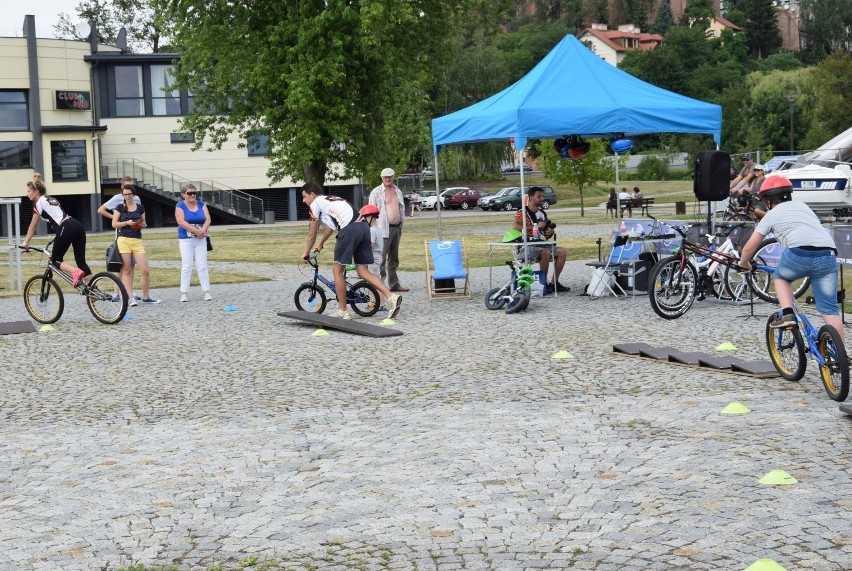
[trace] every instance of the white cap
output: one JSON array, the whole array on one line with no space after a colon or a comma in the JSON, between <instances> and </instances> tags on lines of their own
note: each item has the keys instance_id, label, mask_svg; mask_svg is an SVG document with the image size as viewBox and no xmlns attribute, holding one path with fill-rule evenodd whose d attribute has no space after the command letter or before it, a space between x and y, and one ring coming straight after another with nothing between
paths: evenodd
<instances>
[{"instance_id":1,"label":"white cap","mask_svg":"<svg viewBox=\"0 0 852 571\"><path fill-rule=\"evenodd\" d=\"M391 168L386 168L381 171L381 175L382 177L395 176L395 171Z\"/></svg>"},{"instance_id":2,"label":"white cap","mask_svg":"<svg viewBox=\"0 0 852 571\"><path fill-rule=\"evenodd\" d=\"M765 169L764 165L760 164L756 164L753 166L753 170L758 170L765 171Z\"/></svg>"}]
</instances>

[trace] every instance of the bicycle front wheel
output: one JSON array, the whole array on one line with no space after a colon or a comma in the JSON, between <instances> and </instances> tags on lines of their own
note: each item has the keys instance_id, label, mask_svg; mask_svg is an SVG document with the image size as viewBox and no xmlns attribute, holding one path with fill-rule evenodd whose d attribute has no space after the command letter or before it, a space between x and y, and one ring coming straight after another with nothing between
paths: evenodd
<instances>
[{"instance_id":1,"label":"bicycle front wheel","mask_svg":"<svg viewBox=\"0 0 852 571\"><path fill-rule=\"evenodd\" d=\"M26 309L30 316L36 321L43 324L51 324L56 322L62 315L64 308L64 296L56 281L51 278L46 278L42 276L33 276L26 283L24 289L24 300Z\"/></svg>"},{"instance_id":2,"label":"bicycle front wheel","mask_svg":"<svg viewBox=\"0 0 852 571\"><path fill-rule=\"evenodd\" d=\"M748 274L748 283L756 295L763 300L774 304L778 303L777 295L775 291L775 281L774 270L777 266L782 252L782 247L774 237L762 241L755 255L755 259L763 260L763 265L771 267L770 271L756 269ZM798 299L805 293L810 286L810 277L805 277L792 282L794 298Z\"/></svg>"},{"instance_id":3,"label":"bicycle front wheel","mask_svg":"<svg viewBox=\"0 0 852 571\"><path fill-rule=\"evenodd\" d=\"M830 398L841 403L847 398L849 390L849 362L843 341L835 328L830 325L824 325L819 329L817 344L817 348L825 363L820 366L820 374L824 387Z\"/></svg>"},{"instance_id":4,"label":"bicycle front wheel","mask_svg":"<svg viewBox=\"0 0 852 571\"><path fill-rule=\"evenodd\" d=\"M326 307L327 303L326 295L322 289L311 282L307 282L300 285L297 289L294 295L294 302L298 310L314 313L323 313Z\"/></svg>"},{"instance_id":5,"label":"bicycle front wheel","mask_svg":"<svg viewBox=\"0 0 852 571\"><path fill-rule=\"evenodd\" d=\"M519 289L512 293L508 302L505 308L505 313L510 314L517 313L524 310L527 306L529 302L530 294L530 290Z\"/></svg>"},{"instance_id":6,"label":"bicycle front wheel","mask_svg":"<svg viewBox=\"0 0 852 571\"><path fill-rule=\"evenodd\" d=\"M675 319L685 314L691 306L696 295L698 276L695 267L686 260L681 268L681 258L678 254L661 260L652 268L649 280L651 291L649 297L652 308L659 316L665 319Z\"/></svg>"},{"instance_id":7,"label":"bicycle front wheel","mask_svg":"<svg viewBox=\"0 0 852 571\"><path fill-rule=\"evenodd\" d=\"M507 303L508 299L507 295L508 293L508 286L504 286L502 287L494 288L486 294L484 303L487 309L492 310L497 310L502 308Z\"/></svg>"},{"instance_id":8,"label":"bicycle front wheel","mask_svg":"<svg viewBox=\"0 0 852 571\"><path fill-rule=\"evenodd\" d=\"M766 323L765 334L766 342L771 361L779 374L788 381L799 381L804 375L806 366L804 342L798 327L782 329L774 329L769 326L777 314L772 314Z\"/></svg>"},{"instance_id":9,"label":"bicycle front wheel","mask_svg":"<svg viewBox=\"0 0 852 571\"><path fill-rule=\"evenodd\" d=\"M92 315L100 322L106 324L115 324L121 321L127 312L128 302L128 295L122 282L113 274L106 272L102 272L94 275L87 287L87 304Z\"/></svg>"},{"instance_id":10,"label":"bicycle front wheel","mask_svg":"<svg viewBox=\"0 0 852 571\"><path fill-rule=\"evenodd\" d=\"M366 317L370 317L376 314L380 306L380 294L374 286L366 281L361 280L356 282L348 289L347 296L347 300L352 309L359 315Z\"/></svg>"}]
</instances>

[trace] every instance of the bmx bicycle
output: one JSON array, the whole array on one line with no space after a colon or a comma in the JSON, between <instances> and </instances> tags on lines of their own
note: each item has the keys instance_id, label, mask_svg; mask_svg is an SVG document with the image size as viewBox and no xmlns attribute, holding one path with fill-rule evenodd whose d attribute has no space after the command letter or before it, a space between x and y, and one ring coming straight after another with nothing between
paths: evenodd
<instances>
[{"instance_id":1,"label":"bmx bicycle","mask_svg":"<svg viewBox=\"0 0 852 571\"><path fill-rule=\"evenodd\" d=\"M313 268L313 275L311 280L303 283L297 288L294 297L294 303L299 310L315 313L321 313L327 308L327 297L324 287L329 289L332 296L336 298L336 288L334 282L320 274L317 258L318 253L314 251L305 262ZM380 295L374 286L365 280L361 280L351 283L344 273L347 292L347 302L356 313L364 317L371 317L378 312L380 305ZM355 266L347 265L344 272L354 270Z\"/></svg>"},{"instance_id":2,"label":"bmx bicycle","mask_svg":"<svg viewBox=\"0 0 852 571\"><path fill-rule=\"evenodd\" d=\"M47 256L46 268L42 274L31 277L24 286L23 294L26 310L35 321L44 324L52 324L59 320L63 313L65 304L63 293L55 278L60 278L76 289L80 295L84 296L89 310L98 321L105 324L117 324L124 318L128 307L128 295L120 279L108 272L95 273L87 284L83 279L74 287L72 275L50 264L52 240L43 248L17 246L25 251L35 251Z\"/></svg>"}]
</instances>

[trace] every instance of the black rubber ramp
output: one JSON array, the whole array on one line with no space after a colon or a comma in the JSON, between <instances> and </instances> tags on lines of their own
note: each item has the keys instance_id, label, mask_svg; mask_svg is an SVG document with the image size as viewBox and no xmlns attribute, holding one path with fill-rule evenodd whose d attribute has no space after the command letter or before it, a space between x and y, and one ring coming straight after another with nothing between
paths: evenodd
<instances>
[{"instance_id":1,"label":"black rubber ramp","mask_svg":"<svg viewBox=\"0 0 852 571\"><path fill-rule=\"evenodd\" d=\"M26 333L36 332L37 330L31 321L16 321L14 322L10 322L0 323L0 335L4 335Z\"/></svg>"},{"instance_id":2,"label":"black rubber ramp","mask_svg":"<svg viewBox=\"0 0 852 571\"><path fill-rule=\"evenodd\" d=\"M622 353L630 355L639 355L643 349L649 349L652 347L646 343L639 342L641 343L629 343L614 345L613 347L613 351L618 353Z\"/></svg>"},{"instance_id":3,"label":"black rubber ramp","mask_svg":"<svg viewBox=\"0 0 852 571\"><path fill-rule=\"evenodd\" d=\"M695 366L699 366L699 359L707 356L707 354L703 352L690 352L672 351L669 355L669 360L672 362Z\"/></svg>"},{"instance_id":4,"label":"black rubber ramp","mask_svg":"<svg viewBox=\"0 0 852 571\"><path fill-rule=\"evenodd\" d=\"M355 319L346 320L321 314L302 311L280 311L276 314L280 316L332 329L373 337L384 337L399 336L404 335L402 331L387 328L378 326Z\"/></svg>"},{"instance_id":5,"label":"black rubber ramp","mask_svg":"<svg viewBox=\"0 0 852 571\"><path fill-rule=\"evenodd\" d=\"M770 361L747 361L728 355L713 355L702 352L687 352L679 351L671 347L653 347L644 343L613 344L613 352L665 361L675 364L712 369L722 372L729 372L747 375L760 378L772 378L780 376Z\"/></svg>"}]
</instances>

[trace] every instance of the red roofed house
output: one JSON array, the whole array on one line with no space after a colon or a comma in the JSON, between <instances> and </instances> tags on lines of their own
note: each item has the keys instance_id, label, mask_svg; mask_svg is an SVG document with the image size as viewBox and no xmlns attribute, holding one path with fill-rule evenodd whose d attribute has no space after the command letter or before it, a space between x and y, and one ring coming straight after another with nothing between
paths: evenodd
<instances>
[{"instance_id":1,"label":"red roofed house","mask_svg":"<svg viewBox=\"0 0 852 571\"><path fill-rule=\"evenodd\" d=\"M622 25L616 30L609 30L606 24L593 23L591 27L584 30L578 39L590 47L594 53L612 65L617 66L624 58L627 51L638 50L649 51L661 44L663 38L660 34L642 33L638 27L632 24Z\"/></svg>"}]
</instances>

